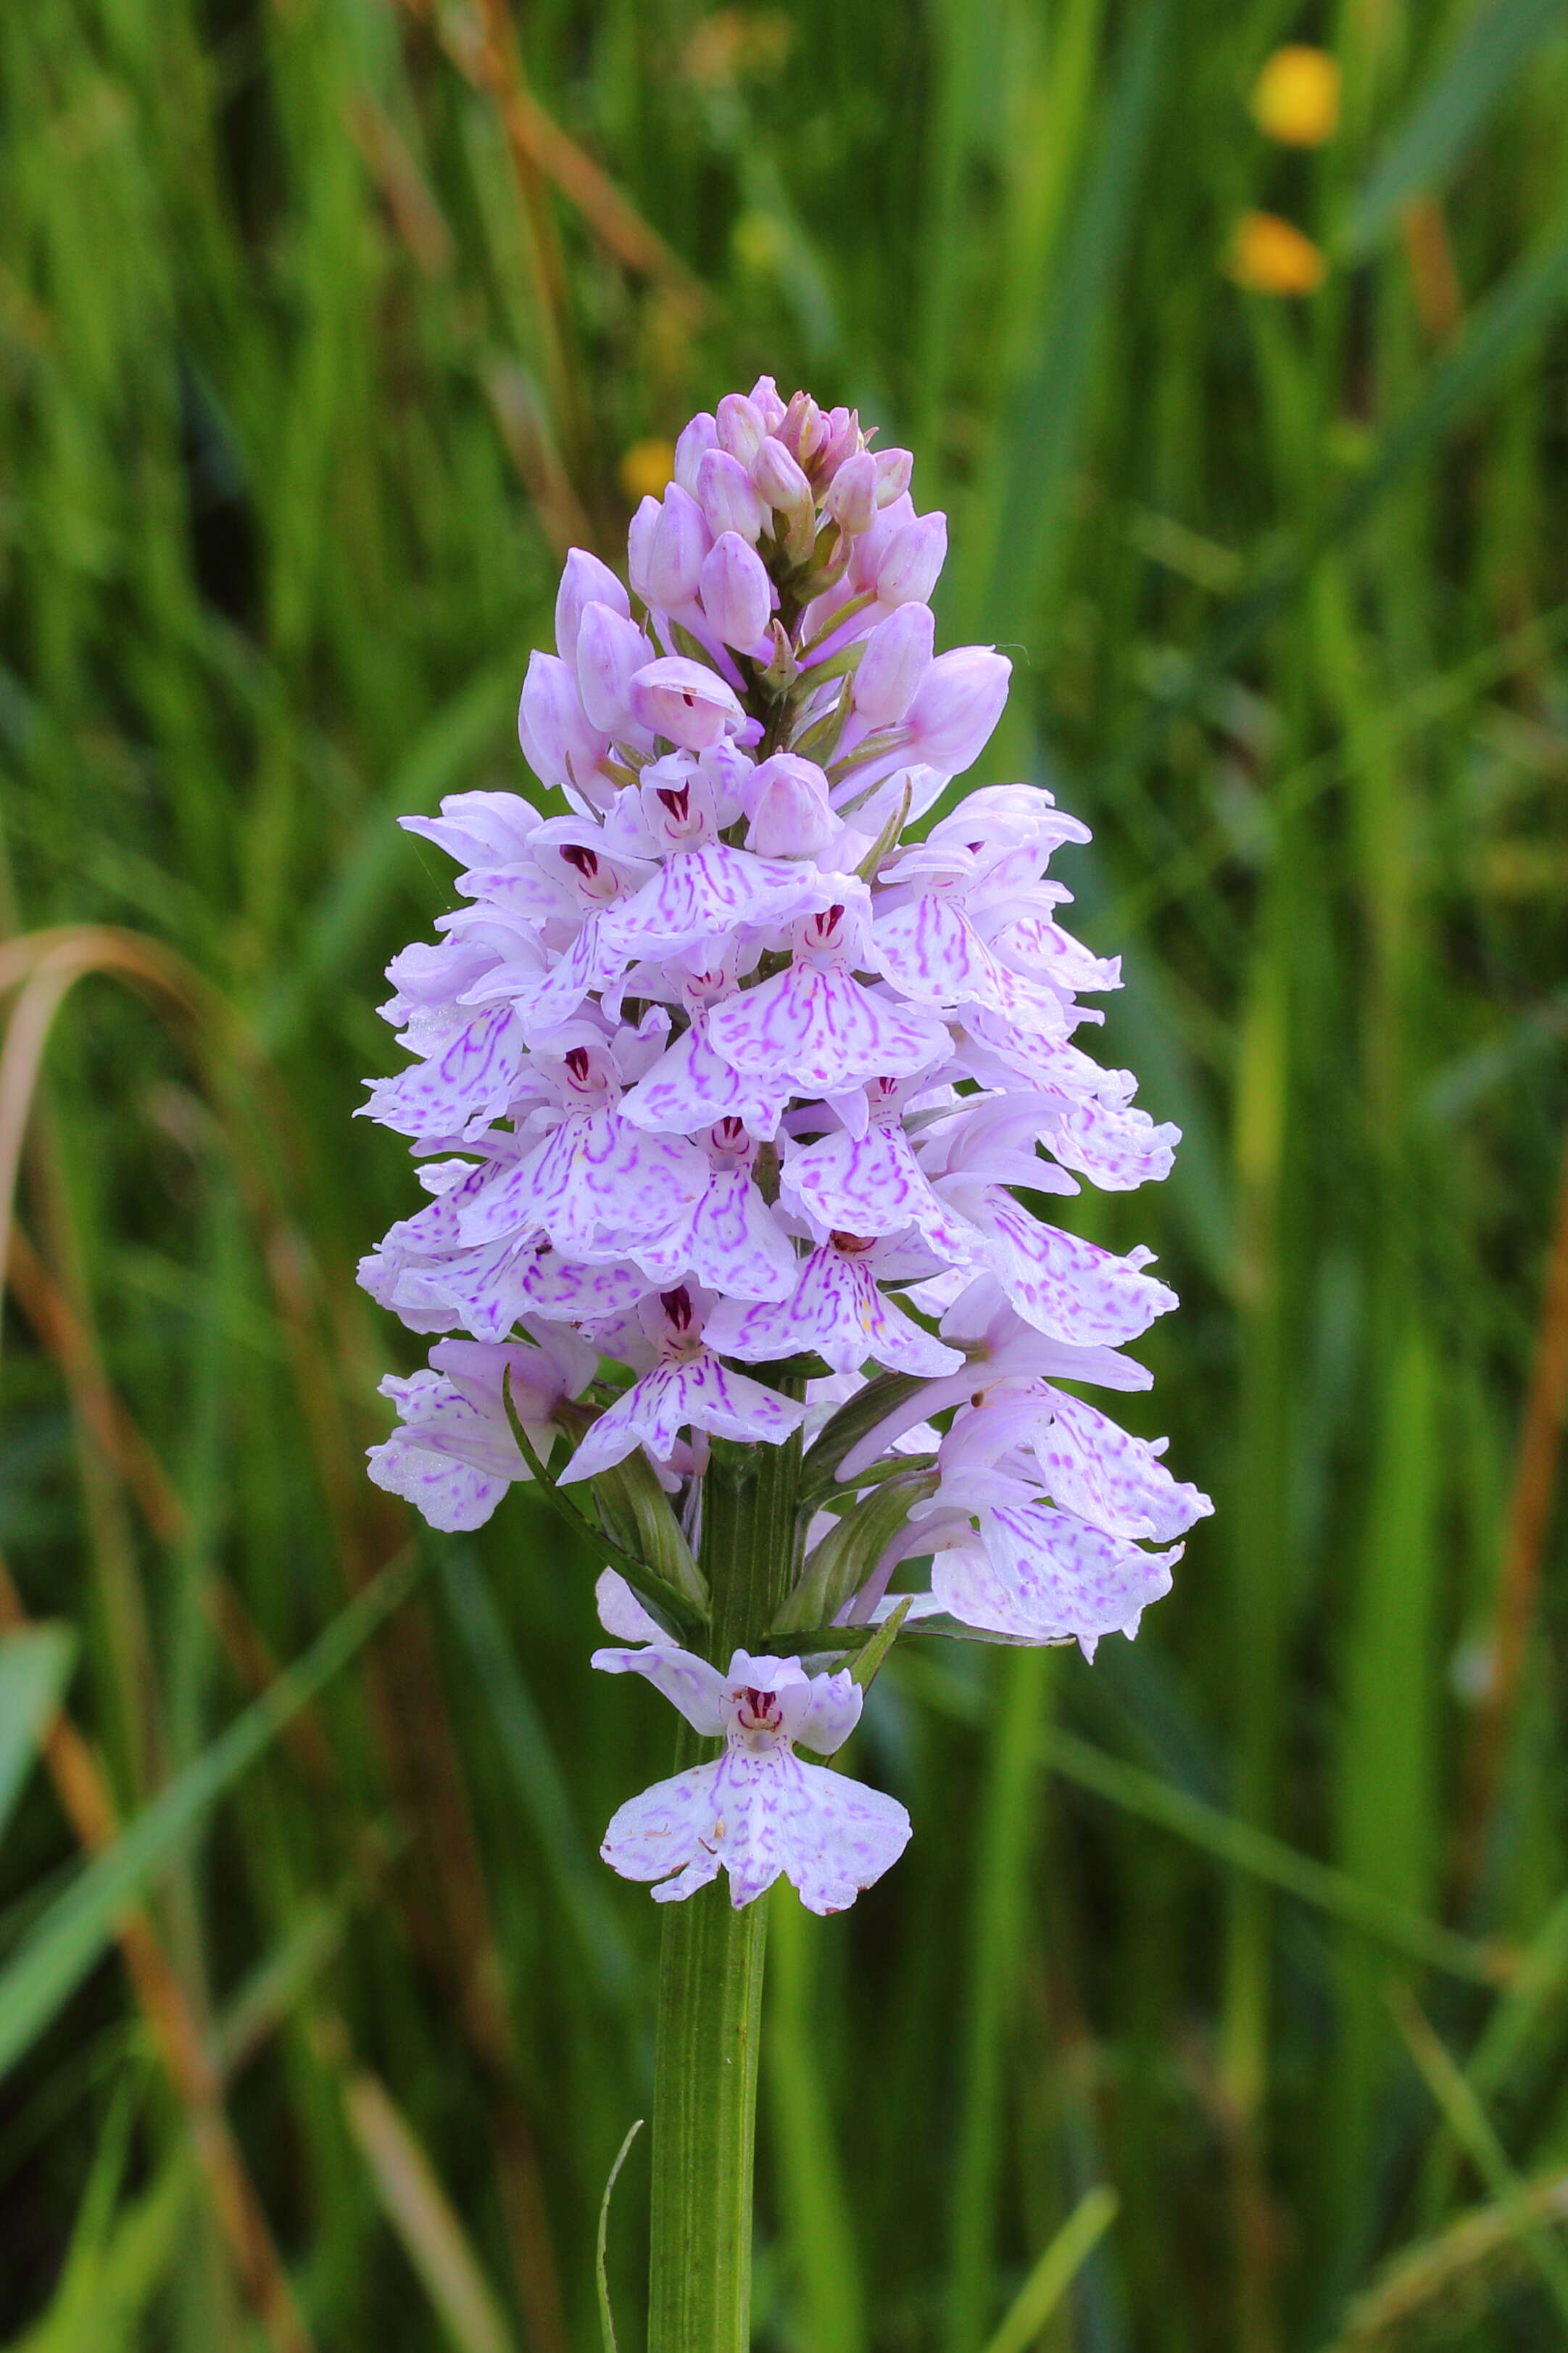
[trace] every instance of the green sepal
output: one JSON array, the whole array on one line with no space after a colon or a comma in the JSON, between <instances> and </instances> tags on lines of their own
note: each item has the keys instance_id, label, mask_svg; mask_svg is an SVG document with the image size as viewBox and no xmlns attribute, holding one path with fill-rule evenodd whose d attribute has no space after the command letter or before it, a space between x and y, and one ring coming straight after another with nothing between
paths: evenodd
<instances>
[{"instance_id":1,"label":"green sepal","mask_svg":"<svg viewBox=\"0 0 1568 2353\"><path fill-rule=\"evenodd\" d=\"M912 1466L901 1479L890 1474L862 1501L851 1506L815 1547L800 1579L773 1621L771 1636L826 1625L869 1576L894 1536L906 1523L911 1504L933 1493L938 1477L933 1468Z\"/></svg>"},{"instance_id":2,"label":"green sepal","mask_svg":"<svg viewBox=\"0 0 1568 2353\"><path fill-rule=\"evenodd\" d=\"M668 1581L706 1621L710 1610L707 1585L651 1463L640 1449L595 1482L626 1507L636 1533L636 1550L658 1577Z\"/></svg>"},{"instance_id":3,"label":"green sepal","mask_svg":"<svg viewBox=\"0 0 1568 2353\"><path fill-rule=\"evenodd\" d=\"M842 689L832 707L800 736L791 741L792 753L825 767L831 761L851 709L851 695Z\"/></svg>"},{"instance_id":4,"label":"green sepal","mask_svg":"<svg viewBox=\"0 0 1568 2353\"><path fill-rule=\"evenodd\" d=\"M898 1603L886 1620L879 1625L851 1663L849 1671L853 1681L862 1688L868 1688L879 1670L902 1630L912 1603L912 1597L906 1596Z\"/></svg>"},{"instance_id":5,"label":"green sepal","mask_svg":"<svg viewBox=\"0 0 1568 2353\"><path fill-rule=\"evenodd\" d=\"M868 884L875 881L883 860L898 839L909 815L911 796L910 786L906 782L898 807L888 818L871 849L857 868L858 877Z\"/></svg>"},{"instance_id":6,"label":"green sepal","mask_svg":"<svg viewBox=\"0 0 1568 2353\"><path fill-rule=\"evenodd\" d=\"M804 1504L828 1493L837 1482L837 1469L844 1457L894 1409L917 1392L922 1384L918 1377L886 1372L874 1378L835 1413L809 1449L804 1460L801 1498Z\"/></svg>"},{"instance_id":7,"label":"green sepal","mask_svg":"<svg viewBox=\"0 0 1568 2353\"><path fill-rule=\"evenodd\" d=\"M622 1545L565 1495L530 1440L519 1418L510 1396L509 1366L502 1378L502 1399L513 1437L539 1487L561 1517L607 1553L642 1599L676 1620L682 1630L701 1626L707 1620L706 1596L700 1601L670 1584L661 1573Z\"/></svg>"}]
</instances>

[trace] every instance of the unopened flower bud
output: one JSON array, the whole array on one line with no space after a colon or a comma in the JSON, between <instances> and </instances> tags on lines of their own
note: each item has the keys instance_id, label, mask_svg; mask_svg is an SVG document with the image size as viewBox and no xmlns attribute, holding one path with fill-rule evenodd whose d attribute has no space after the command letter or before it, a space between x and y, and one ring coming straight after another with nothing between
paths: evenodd
<instances>
[{"instance_id":1,"label":"unopened flower bud","mask_svg":"<svg viewBox=\"0 0 1568 2353\"><path fill-rule=\"evenodd\" d=\"M579 628L575 666L578 694L592 726L612 736L625 733L632 718L628 687L633 674L648 661L651 650L642 631L628 617L596 601L584 608Z\"/></svg>"},{"instance_id":2,"label":"unopened flower bud","mask_svg":"<svg viewBox=\"0 0 1568 2353\"><path fill-rule=\"evenodd\" d=\"M734 394L724 396L719 403L716 414L717 446L749 467L767 429L758 407L747 396Z\"/></svg>"},{"instance_id":3,"label":"unopened flower bud","mask_svg":"<svg viewBox=\"0 0 1568 2353\"><path fill-rule=\"evenodd\" d=\"M695 492L706 522L716 539L728 531L738 532L742 538L754 544L766 524L767 512L743 463L730 452L716 448L706 452L699 467Z\"/></svg>"},{"instance_id":4,"label":"unopened flower bud","mask_svg":"<svg viewBox=\"0 0 1568 2353\"><path fill-rule=\"evenodd\" d=\"M851 591L857 596L876 588L879 567L900 530L915 518L912 501L906 492L878 512L870 527L852 542L847 576Z\"/></svg>"},{"instance_id":5,"label":"unopened flower bud","mask_svg":"<svg viewBox=\"0 0 1568 2353\"><path fill-rule=\"evenodd\" d=\"M726 683L700 663L683 657L663 657L643 666L631 679L629 691L632 712L637 722L683 750L700 751L742 725L744 715L736 697Z\"/></svg>"},{"instance_id":6,"label":"unopened flower bud","mask_svg":"<svg viewBox=\"0 0 1568 2353\"><path fill-rule=\"evenodd\" d=\"M870 631L854 678L853 697L856 711L871 727L890 724L903 720L931 662L935 621L929 607L912 602L898 607Z\"/></svg>"},{"instance_id":7,"label":"unopened flower bud","mask_svg":"<svg viewBox=\"0 0 1568 2353\"><path fill-rule=\"evenodd\" d=\"M662 514L662 502L650 494L643 498L629 522L627 539L627 575L633 592L646 603L653 602L647 584L653 541Z\"/></svg>"},{"instance_id":8,"label":"unopened flower bud","mask_svg":"<svg viewBox=\"0 0 1568 2353\"><path fill-rule=\"evenodd\" d=\"M605 749L602 736L591 727L580 702L572 672L561 659L536 650L531 657L519 707L519 737L526 756L542 783L558 787L573 778L574 763L591 768Z\"/></svg>"},{"instance_id":9,"label":"unopened flower bud","mask_svg":"<svg viewBox=\"0 0 1568 2353\"><path fill-rule=\"evenodd\" d=\"M750 781L747 795L751 816L745 845L761 856L789 859L812 859L829 846L837 830L826 776L818 765L794 754L776 754L758 767Z\"/></svg>"},{"instance_id":10,"label":"unopened flower bud","mask_svg":"<svg viewBox=\"0 0 1568 2353\"><path fill-rule=\"evenodd\" d=\"M706 618L723 643L749 653L767 631L773 603L771 584L766 568L753 548L736 532L728 531L720 535L703 561L700 575L700 599Z\"/></svg>"},{"instance_id":11,"label":"unopened flower bud","mask_svg":"<svg viewBox=\"0 0 1568 2353\"><path fill-rule=\"evenodd\" d=\"M809 480L794 457L776 438L764 436L751 463L751 478L765 504L794 521L805 511L816 512Z\"/></svg>"},{"instance_id":12,"label":"unopened flower bud","mask_svg":"<svg viewBox=\"0 0 1568 2353\"><path fill-rule=\"evenodd\" d=\"M843 465L853 457L862 453L864 447L857 412L841 406L824 413L824 434L810 470L812 478L820 489L831 483Z\"/></svg>"},{"instance_id":13,"label":"unopened flower bud","mask_svg":"<svg viewBox=\"0 0 1568 2353\"><path fill-rule=\"evenodd\" d=\"M940 575L947 550L946 515L938 511L917 518L896 532L877 570L876 585L879 602L891 606L928 600Z\"/></svg>"},{"instance_id":14,"label":"unopened flower bud","mask_svg":"<svg viewBox=\"0 0 1568 2353\"><path fill-rule=\"evenodd\" d=\"M763 420L764 433L776 433L787 412L785 404L778 393L773 375L759 376L749 396Z\"/></svg>"},{"instance_id":15,"label":"unopened flower bud","mask_svg":"<svg viewBox=\"0 0 1568 2353\"><path fill-rule=\"evenodd\" d=\"M836 470L825 500L826 512L847 535L856 535L868 529L876 512L876 462L870 451L863 451L847 458Z\"/></svg>"},{"instance_id":16,"label":"unopened flower bud","mask_svg":"<svg viewBox=\"0 0 1568 2353\"><path fill-rule=\"evenodd\" d=\"M649 602L666 612L679 609L695 596L710 536L696 500L677 482L667 491L650 545L647 571Z\"/></svg>"},{"instance_id":17,"label":"unopened flower bud","mask_svg":"<svg viewBox=\"0 0 1568 2353\"><path fill-rule=\"evenodd\" d=\"M698 495L698 477L702 459L717 443L716 419L710 412L699 412L685 427L675 445L674 480L694 497Z\"/></svg>"},{"instance_id":18,"label":"unopened flower bud","mask_svg":"<svg viewBox=\"0 0 1568 2353\"><path fill-rule=\"evenodd\" d=\"M873 453L877 474L877 505L885 508L907 493L912 475L912 454L905 449L891 448Z\"/></svg>"},{"instance_id":19,"label":"unopened flower bud","mask_svg":"<svg viewBox=\"0 0 1568 2353\"><path fill-rule=\"evenodd\" d=\"M776 428L776 437L805 469L809 469L826 438L828 428L816 402L807 394L799 391L792 396L782 422Z\"/></svg>"},{"instance_id":20,"label":"unopened flower bud","mask_svg":"<svg viewBox=\"0 0 1568 2353\"><path fill-rule=\"evenodd\" d=\"M952 649L931 663L905 717L918 758L952 775L968 767L989 740L1006 700L1011 666L1007 659L990 648L968 647Z\"/></svg>"},{"instance_id":21,"label":"unopened flower bud","mask_svg":"<svg viewBox=\"0 0 1568 2353\"><path fill-rule=\"evenodd\" d=\"M570 665L575 660L581 617L588 604L597 602L623 617L629 617L629 603L624 586L600 559L586 550L574 548L568 552L555 603L554 622L557 654Z\"/></svg>"}]
</instances>

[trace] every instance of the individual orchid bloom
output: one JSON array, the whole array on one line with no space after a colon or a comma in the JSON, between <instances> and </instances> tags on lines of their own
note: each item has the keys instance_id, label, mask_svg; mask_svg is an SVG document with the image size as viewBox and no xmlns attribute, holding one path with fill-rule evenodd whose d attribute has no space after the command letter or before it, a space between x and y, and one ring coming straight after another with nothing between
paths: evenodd
<instances>
[{"instance_id":1,"label":"individual orchid bloom","mask_svg":"<svg viewBox=\"0 0 1568 2353\"><path fill-rule=\"evenodd\" d=\"M701 751L727 734L739 733L746 720L732 688L700 663L681 656L671 656L651 661L631 678L628 691L634 715L639 723L682 750Z\"/></svg>"},{"instance_id":2,"label":"individual orchid bloom","mask_svg":"<svg viewBox=\"0 0 1568 2353\"><path fill-rule=\"evenodd\" d=\"M731 1115L716 1124L704 1141L712 1170L707 1185L693 1204L687 1221L672 1223L663 1233L630 1247L630 1254L646 1272L666 1289L688 1277L723 1298L739 1301L783 1300L795 1291L798 1271L794 1242L753 1181L755 1146L742 1120Z\"/></svg>"},{"instance_id":3,"label":"individual orchid bloom","mask_svg":"<svg viewBox=\"0 0 1568 2353\"><path fill-rule=\"evenodd\" d=\"M700 1321L689 1291L683 1286L660 1296L662 1328L658 1362L592 1424L563 1474L563 1482L580 1481L612 1467L642 1446L656 1462L668 1462L681 1430L687 1428L741 1441L776 1444L800 1426L805 1414L804 1405L730 1369L704 1341Z\"/></svg>"},{"instance_id":4,"label":"individual orchid bloom","mask_svg":"<svg viewBox=\"0 0 1568 2353\"><path fill-rule=\"evenodd\" d=\"M647 1883L658 1902L683 1901L725 1870L737 1910L759 1898L782 1876L794 1885L805 1907L821 1915L843 1911L897 1861L910 1836L910 1816L899 1801L796 1755L797 1745L823 1757L837 1752L859 1721L863 1694L847 1672L810 1677L797 1657L759 1657L736 1649L725 1672L657 1638L641 1648L600 1649L591 1662L605 1672L640 1674L665 1695L699 1734L724 1742L719 1757L655 1785L619 1808L609 1824L600 1852L621 1876ZM658 1637L658 1628L639 1609L632 1618L611 1603L606 1615Z\"/></svg>"},{"instance_id":5,"label":"individual orchid bloom","mask_svg":"<svg viewBox=\"0 0 1568 2353\"><path fill-rule=\"evenodd\" d=\"M868 1261L878 1245L869 1238L837 1232L802 1262L794 1292L784 1300L747 1306L731 1300L723 1303L710 1321L711 1345L746 1362L773 1362L803 1352L816 1354L837 1372L854 1371L871 1359L884 1367L929 1378L957 1370L961 1356L914 1324L879 1284Z\"/></svg>"},{"instance_id":6,"label":"individual orchid bloom","mask_svg":"<svg viewBox=\"0 0 1568 2353\"><path fill-rule=\"evenodd\" d=\"M945 1473L931 1505L913 1507L914 1521L929 1512L933 1552L931 1591L936 1605L962 1624L1037 1643L1077 1641L1088 1659L1107 1632L1135 1633L1143 1609L1170 1590L1172 1565L1182 1556L1180 1544L1154 1554L1047 1504L1037 1486L997 1468L969 1468Z\"/></svg>"},{"instance_id":7,"label":"individual orchid bloom","mask_svg":"<svg viewBox=\"0 0 1568 2353\"><path fill-rule=\"evenodd\" d=\"M931 1250L952 1264L970 1265L983 1257L982 1238L934 1189L919 1163L902 1122L903 1100L917 1083L879 1079L860 1095L866 1115L821 1138L787 1150L781 1176L781 1198L810 1223L821 1240L837 1229L868 1237L899 1234L913 1228Z\"/></svg>"},{"instance_id":8,"label":"individual orchid bloom","mask_svg":"<svg viewBox=\"0 0 1568 2353\"><path fill-rule=\"evenodd\" d=\"M767 1074L807 1098L837 1093L878 1075L903 1075L943 1060L944 1034L930 1018L878 997L854 977L848 903L840 901L795 927L794 957L788 969L718 1006L708 1019L708 1039L723 1061L743 1077Z\"/></svg>"},{"instance_id":9,"label":"individual orchid bloom","mask_svg":"<svg viewBox=\"0 0 1568 2353\"><path fill-rule=\"evenodd\" d=\"M606 1257L621 1255L626 1242L657 1233L696 1201L705 1186L705 1166L689 1145L669 1136L651 1135L619 1114L619 1073L605 1043L585 1035L571 1043L550 1072L555 1083L556 1103L539 1116L546 1132L513 1166L497 1168L459 1208L457 1222L460 1241L476 1245L541 1233L565 1253Z\"/></svg>"},{"instance_id":10,"label":"individual orchid bloom","mask_svg":"<svg viewBox=\"0 0 1568 2353\"><path fill-rule=\"evenodd\" d=\"M467 1340L445 1339L431 1351L429 1366L406 1379L387 1377L380 1389L398 1409L399 1427L388 1440L369 1450L370 1475L378 1486L413 1501L431 1525L444 1531L472 1530L487 1522L510 1483L531 1476L506 1416L502 1387L505 1378L518 1419L539 1451L548 1454L563 1402L579 1395L595 1368L596 1354L574 1335L534 1324L533 1345L485 1346Z\"/></svg>"}]
</instances>

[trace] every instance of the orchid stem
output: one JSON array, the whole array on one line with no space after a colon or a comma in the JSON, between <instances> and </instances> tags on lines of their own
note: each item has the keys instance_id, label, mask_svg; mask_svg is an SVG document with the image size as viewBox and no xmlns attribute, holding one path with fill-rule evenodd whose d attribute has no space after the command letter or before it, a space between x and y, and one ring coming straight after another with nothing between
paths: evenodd
<instances>
[{"instance_id":1,"label":"orchid stem","mask_svg":"<svg viewBox=\"0 0 1568 2353\"><path fill-rule=\"evenodd\" d=\"M766 1905L759 1901L734 1911L721 1879L668 1907L663 1933L658 1990L652 2144L652 2207L647 2353L748 2353L755 2117ZM799 1437L781 1445L750 1449L717 1442L704 1482L700 1561L712 1597L707 1655L725 1668L734 1649L760 1641L785 1598L798 1568ZM676 1757L679 1771L715 1750L684 1727ZM774 1386L798 1396L799 1379L782 1376Z\"/></svg>"}]
</instances>

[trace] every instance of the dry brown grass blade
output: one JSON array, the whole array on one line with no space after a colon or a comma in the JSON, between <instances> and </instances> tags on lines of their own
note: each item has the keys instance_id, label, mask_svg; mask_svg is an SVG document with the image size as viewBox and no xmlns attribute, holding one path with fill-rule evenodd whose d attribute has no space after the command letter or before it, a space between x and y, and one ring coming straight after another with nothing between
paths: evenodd
<instances>
[{"instance_id":1,"label":"dry brown grass blade","mask_svg":"<svg viewBox=\"0 0 1568 2353\"><path fill-rule=\"evenodd\" d=\"M1441 204L1429 195L1410 205L1401 216L1401 228L1408 259L1417 311L1428 340L1435 344L1449 343L1464 322L1464 303L1455 257Z\"/></svg>"},{"instance_id":2,"label":"dry brown grass blade","mask_svg":"<svg viewBox=\"0 0 1568 2353\"><path fill-rule=\"evenodd\" d=\"M363 2157L384 2209L442 2320L448 2340L462 2353L515 2353L515 2339L467 2233L421 2143L379 2079L367 2070L351 2067L343 2084L344 2109L351 2134ZM346 2050L341 2028L322 2041Z\"/></svg>"},{"instance_id":3,"label":"dry brown grass blade","mask_svg":"<svg viewBox=\"0 0 1568 2353\"><path fill-rule=\"evenodd\" d=\"M497 100L520 176L547 178L582 216L607 249L629 270L658 285L681 304L694 324L710 306L707 290L587 152L561 127L529 90L506 0L480 0L483 38L462 37L463 19L437 8L433 13L416 0L405 0L414 12L428 19L434 14L437 35L459 70L476 86L487 88Z\"/></svg>"},{"instance_id":4,"label":"dry brown grass blade","mask_svg":"<svg viewBox=\"0 0 1568 2353\"><path fill-rule=\"evenodd\" d=\"M1430 2326L1440 2320L1450 2324L1474 2311L1526 2270L1528 2261L1520 2245L1517 2219L1504 2205L1491 2204L1468 2211L1434 2238L1401 2251L1350 2307L1344 2327L1322 2353L1393 2353L1403 2345L1425 2340ZM1534 2218L1543 2224L1568 2224L1568 2175L1560 2174L1524 2186Z\"/></svg>"},{"instance_id":5,"label":"dry brown grass blade","mask_svg":"<svg viewBox=\"0 0 1568 2353\"><path fill-rule=\"evenodd\" d=\"M311 2353L312 2344L223 2106L218 2072L177 1975L144 1909L129 1910L117 1926L116 1936L138 2003L146 2018L155 2050L186 2115L197 2163L242 2291L276 2353ZM93 1853L110 1844L120 1831L117 1811L89 1746L62 1709L43 1735L42 1756L64 1811L83 1848ZM0 1560L0 1629L20 1631L31 1623L4 1563Z\"/></svg>"},{"instance_id":6,"label":"dry brown grass blade","mask_svg":"<svg viewBox=\"0 0 1568 2353\"><path fill-rule=\"evenodd\" d=\"M135 934L86 924L23 936L0 945L0 993L21 991L0 1056L0 1151L11 1138L13 1176L34 1110L49 1030L71 986L93 973L124 979L178 1018L188 1038L267 1268L346 1585L356 1590L404 1537L404 1514L358 1481L333 1367L335 1348L322 1345L325 1311L310 1257L269 1184L263 1155L248 1149L236 1074L264 1107L273 1135L287 1134L287 1111L266 1062L222 998L180 957ZM518 2086L515 2044L504 1999L483 1870L429 1632L416 1611L383 1631L365 1665L386 1772L407 1820L420 1828L408 1883L397 1888L404 1928L447 1985L463 2033L489 2083L500 2177L531 2339L541 2353L565 2353L566 2327L535 2139ZM55 1343L83 1431L108 1440L100 1467L122 1475L165 1541L184 1528L184 1506L104 1375L84 1296L68 1297L23 1237L19 1253L8 1244L9 1216L0 1221L0 1267L20 1262L25 1284ZM237 1594L215 1583L211 1594L218 1626L245 1681L259 1688L271 1679L274 1664ZM318 1783L336 1778L320 1731L302 1721L290 1744Z\"/></svg>"},{"instance_id":7,"label":"dry brown grass blade","mask_svg":"<svg viewBox=\"0 0 1568 2353\"><path fill-rule=\"evenodd\" d=\"M1536 1614L1542 1567L1556 1489L1568 1393L1568 1154L1565 1147L1531 1377L1521 1430L1492 1627L1489 1677L1476 1714L1469 1747L1455 1877L1462 1894L1469 1892L1479 1871L1504 1752L1517 1706L1529 1642Z\"/></svg>"}]
</instances>

